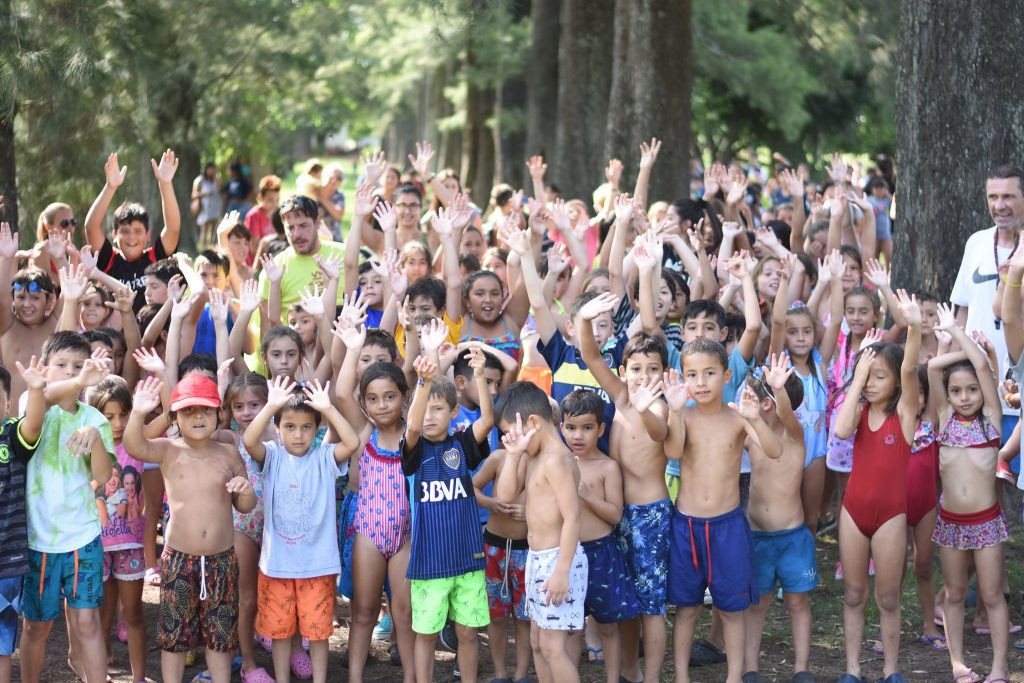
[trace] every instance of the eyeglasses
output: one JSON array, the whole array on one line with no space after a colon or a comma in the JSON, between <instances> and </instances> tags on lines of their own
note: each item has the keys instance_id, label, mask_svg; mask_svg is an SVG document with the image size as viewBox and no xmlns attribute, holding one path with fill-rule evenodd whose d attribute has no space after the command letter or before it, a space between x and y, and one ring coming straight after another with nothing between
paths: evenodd
<instances>
[{"instance_id":1,"label":"eyeglasses","mask_svg":"<svg viewBox=\"0 0 1024 683\"><path fill-rule=\"evenodd\" d=\"M30 293L34 294L44 290L38 281L30 281L27 285L22 282L14 282L11 289L15 292L26 290ZM45 291L49 292L49 290L45 290Z\"/></svg>"},{"instance_id":2,"label":"eyeglasses","mask_svg":"<svg viewBox=\"0 0 1024 683\"><path fill-rule=\"evenodd\" d=\"M78 226L78 222L76 218L72 218L70 219L62 219L59 223L60 227L65 229L69 227L69 226L74 227Z\"/></svg>"},{"instance_id":3,"label":"eyeglasses","mask_svg":"<svg viewBox=\"0 0 1024 683\"><path fill-rule=\"evenodd\" d=\"M413 204L405 203L398 203L394 205L396 210L400 210L419 209L422 205L418 203L411 203Z\"/></svg>"}]
</instances>

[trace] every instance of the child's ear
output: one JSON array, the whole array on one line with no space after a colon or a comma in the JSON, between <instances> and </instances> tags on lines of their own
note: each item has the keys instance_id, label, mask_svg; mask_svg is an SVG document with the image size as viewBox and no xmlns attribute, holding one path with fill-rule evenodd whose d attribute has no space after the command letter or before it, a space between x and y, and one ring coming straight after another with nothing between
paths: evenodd
<instances>
[{"instance_id":1,"label":"child's ear","mask_svg":"<svg viewBox=\"0 0 1024 683\"><path fill-rule=\"evenodd\" d=\"M455 375L454 382L458 391L462 391L466 388L467 380L464 376L459 375Z\"/></svg>"},{"instance_id":2,"label":"child's ear","mask_svg":"<svg viewBox=\"0 0 1024 683\"><path fill-rule=\"evenodd\" d=\"M618 375L620 379L625 377L626 371L625 367L621 365L620 365L618 369Z\"/></svg>"},{"instance_id":3,"label":"child's ear","mask_svg":"<svg viewBox=\"0 0 1024 683\"><path fill-rule=\"evenodd\" d=\"M46 316L48 316L53 312L56 307L57 303L57 295L53 293L48 293L47 295Z\"/></svg>"},{"instance_id":4,"label":"child's ear","mask_svg":"<svg viewBox=\"0 0 1024 683\"><path fill-rule=\"evenodd\" d=\"M599 425L597 433L599 439L600 438L604 435L606 427L606 426L603 422Z\"/></svg>"},{"instance_id":5,"label":"child's ear","mask_svg":"<svg viewBox=\"0 0 1024 683\"><path fill-rule=\"evenodd\" d=\"M568 338L575 339L576 337L576 329L575 325L571 316L565 320L565 328Z\"/></svg>"},{"instance_id":6,"label":"child's ear","mask_svg":"<svg viewBox=\"0 0 1024 683\"><path fill-rule=\"evenodd\" d=\"M726 367L723 377L726 384L732 381L732 372L730 368Z\"/></svg>"},{"instance_id":7,"label":"child's ear","mask_svg":"<svg viewBox=\"0 0 1024 683\"><path fill-rule=\"evenodd\" d=\"M729 330L728 326L723 326L720 330L720 337L719 341L724 345L728 339L729 334Z\"/></svg>"}]
</instances>

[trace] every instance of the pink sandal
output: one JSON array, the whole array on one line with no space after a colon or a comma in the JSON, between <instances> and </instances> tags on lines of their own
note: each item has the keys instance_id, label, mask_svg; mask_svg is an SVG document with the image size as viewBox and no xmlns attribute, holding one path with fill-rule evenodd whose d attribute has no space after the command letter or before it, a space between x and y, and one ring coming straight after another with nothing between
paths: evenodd
<instances>
[{"instance_id":1,"label":"pink sandal","mask_svg":"<svg viewBox=\"0 0 1024 683\"><path fill-rule=\"evenodd\" d=\"M247 673L243 671L241 674L241 680L245 683L275 683L275 679L262 667L257 667Z\"/></svg>"},{"instance_id":2,"label":"pink sandal","mask_svg":"<svg viewBox=\"0 0 1024 683\"><path fill-rule=\"evenodd\" d=\"M304 651L293 653L290 658L290 665L292 673L298 678L302 680L307 680L311 679L313 674L311 660L309 655Z\"/></svg>"},{"instance_id":3,"label":"pink sandal","mask_svg":"<svg viewBox=\"0 0 1024 683\"><path fill-rule=\"evenodd\" d=\"M146 569L144 579L145 585L152 586L159 586L162 580L161 571L159 567L154 566Z\"/></svg>"},{"instance_id":4,"label":"pink sandal","mask_svg":"<svg viewBox=\"0 0 1024 683\"><path fill-rule=\"evenodd\" d=\"M272 639L257 633L255 636L254 641L267 652L272 652Z\"/></svg>"}]
</instances>

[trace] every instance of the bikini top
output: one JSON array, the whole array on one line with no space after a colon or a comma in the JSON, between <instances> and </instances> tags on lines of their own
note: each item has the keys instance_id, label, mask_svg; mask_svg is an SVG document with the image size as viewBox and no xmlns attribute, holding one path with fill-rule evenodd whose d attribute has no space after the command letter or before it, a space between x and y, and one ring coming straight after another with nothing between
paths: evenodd
<instances>
[{"instance_id":1,"label":"bikini top","mask_svg":"<svg viewBox=\"0 0 1024 683\"><path fill-rule=\"evenodd\" d=\"M937 437L931 422L923 420L918 425L911 448L911 453L917 453L929 447L935 442Z\"/></svg>"},{"instance_id":2,"label":"bikini top","mask_svg":"<svg viewBox=\"0 0 1024 683\"><path fill-rule=\"evenodd\" d=\"M988 419L981 415L966 420L955 413L951 416L936 439L941 446L967 448L999 448L1001 441L998 432Z\"/></svg>"},{"instance_id":3,"label":"bikini top","mask_svg":"<svg viewBox=\"0 0 1024 683\"><path fill-rule=\"evenodd\" d=\"M461 341L480 341L508 354L518 362L520 358L521 343L518 337L509 330L507 322L502 317L501 321L506 333L499 337L493 338L472 335L473 323L472 317L470 317L468 328Z\"/></svg>"}]
</instances>

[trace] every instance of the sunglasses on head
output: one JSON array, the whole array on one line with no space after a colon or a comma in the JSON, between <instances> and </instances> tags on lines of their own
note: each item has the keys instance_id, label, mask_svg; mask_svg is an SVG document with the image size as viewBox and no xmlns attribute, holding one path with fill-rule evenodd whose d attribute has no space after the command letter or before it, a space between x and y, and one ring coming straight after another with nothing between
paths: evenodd
<instances>
[{"instance_id":1,"label":"sunglasses on head","mask_svg":"<svg viewBox=\"0 0 1024 683\"><path fill-rule=\"evenodd\" d=\"M11 289L15 292L26 290L30 293L34 294L43 291L49 292L49 290L45 290L38 281L30 281L27 285L22 282L14 282Z\"/></svg>"},{"instance_id":2,"label":"sunglasses on head","mask_svg":"<svg viewBox=\"0 0 1024 683\"><path fill-rule=\"evenodd\" d=\"M70 219L62 219L59 223L60 227L65 229L69 227L75 227L79 224L76 218L72 218Z\"/></svg>"}]
</instances>

